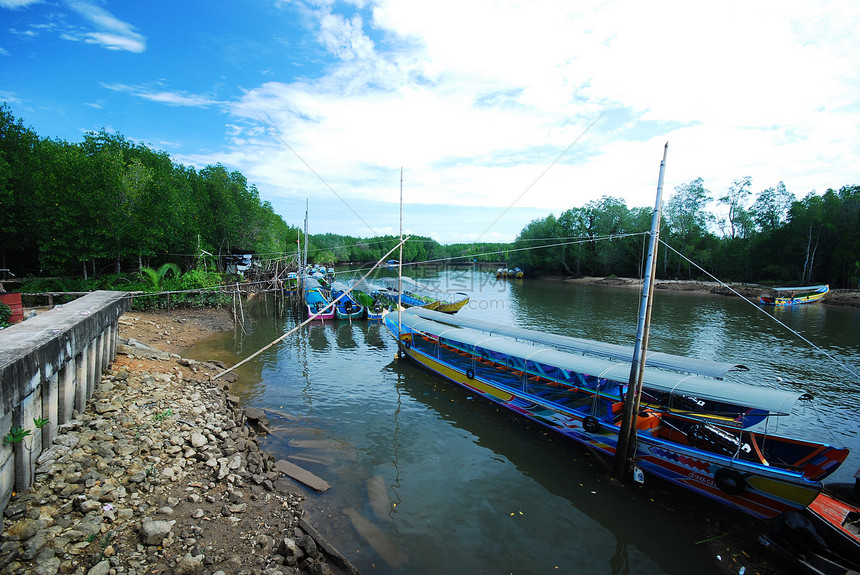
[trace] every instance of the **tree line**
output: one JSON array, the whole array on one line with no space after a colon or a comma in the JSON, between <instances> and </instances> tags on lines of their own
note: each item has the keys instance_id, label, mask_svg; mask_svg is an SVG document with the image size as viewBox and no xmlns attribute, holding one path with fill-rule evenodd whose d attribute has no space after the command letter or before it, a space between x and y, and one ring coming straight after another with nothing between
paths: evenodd
<instances>
[{"instance_id":1,"label":"tree line","mask_svg":"<svg viewBox=\"0 0 860 575\"><path fill-rule=\"evenodd\" d=\"M174 262L188 271L205 257L245 250L268 258L293 255L302 230L286 223L240 172L230 171L220 164L199 170L173 162L167 154L104 131L85 134L79 143L40 138L4 105L0 107L0 268L13 269L17 275L92 275L127 272ZM787 283L829 283L833 287L857 287L860 274L860 186L852 185L797 199L781 183L754 193L751 177L737 178L723 194L707 190L701 177L677 187L664 203L658 273L661 278L706 279L705 270L724 281ZM651 207L628 208L622 199L607 197L526 224L513 243L466 243L443 245L428 237L413 236L403 247L404 262L478 261L521 267L528 275L601 276L640 276L652 213ZM378 260L399 241L393 236L362 238L328 233L311 235L308 247L309 263L370 262Z\"/></svg>"},{"instance_id":2,"label":"tree line","mask_svg":"<svg viewBox=\"0 0 860 575\"><path fill-rule=\"evenodd\" d=\"M0 113L0 268L13 269L17 275L50 275L116 273L172 261L189 266L202 255L230 254L235 249L278 254L294 248L299 229L287 225L242 174L219 165L197 169L172 162L167 154L104 131L85 134L80 143L40 138L3 104Z\"/></svg>"},{"instance_id":3,"label":"tree line","mask_svg":"<svg viewBox=\"0 0 860 575\"><path fill-rule=\"evenodd\" d=\"M657 275L666 279L709 279L708 273L724 281L782 284L810 284L829 283L831 287L856 288L860 274L860 186L850 185L820 194L812 192L797 201L782 182L753 194L751 177L734 179L726 193L714 193L706 189L701 178L678 186L664 203L661 222ZM584 206L567 210L557 218L552 215L531 222L521 232L512 246L509 262L534 273L556 273L587 276L640 276L647 235L640 232L650 230L653 208L627 208L621 199L603 197Z\"/></svg>"}]
</instances>

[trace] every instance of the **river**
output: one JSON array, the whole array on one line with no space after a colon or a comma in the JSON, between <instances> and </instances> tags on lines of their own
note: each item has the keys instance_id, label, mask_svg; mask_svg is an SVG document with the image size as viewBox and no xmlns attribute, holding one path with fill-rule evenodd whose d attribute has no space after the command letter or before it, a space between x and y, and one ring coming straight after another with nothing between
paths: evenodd
<instances>
[{"instance_id":1,"label":"river","mask_svg":"<svg viewBox=\"0 0 860 575\"><path fill-rule=\"evenodd\" d=\"M362 573L578 573L657 574L718 573L714 558L700 541L706 537L700 514L687 511L708 504L647 478L644 486L614 483L602 462L576 445L552 435L396 357L395 340L377 323L341 321L311 324L237 370L241 380L233 388L245 404L269 409L272 433L264 439L264 448L323 477L334 487L322 495L304 489L309 518ZM760 308L741 299L657 290L654 305L650 349L708 359L734 361L751 369L731 379L758 385L805 389L817 397L814 406L800 406L773 431L853 447L849 460L829 479L851 483L859 466L860 438L855 415L858 379L838 365L857 371L860 364L860 310L816 304L789 309ZM409 271L442 289L468 292L472 300L459 314L549 332L632 345L640 297L636 289L556 281L498 280L490 272L429 269ZM189 358L221 360L230 365L276 339L304 318L297 311L278 318L271 302L249 306L244 329L215 337L187 351Z\"/></svg>"}]
</instances>

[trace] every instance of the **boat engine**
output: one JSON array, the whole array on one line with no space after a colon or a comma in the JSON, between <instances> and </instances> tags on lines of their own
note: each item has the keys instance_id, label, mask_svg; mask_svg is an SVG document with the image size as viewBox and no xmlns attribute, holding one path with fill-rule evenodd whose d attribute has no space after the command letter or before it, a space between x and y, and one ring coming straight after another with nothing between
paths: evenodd
<instances>
[{"instance_id":1,"label":"boat engine","mask_svg":"<svg viewBox=\"0 0 860 575\"><path fill-rule=\"evenodd\" d=\"M733 455L739 451L748 455L753 451L749 444L741 442L739 438L722 429L709 424L696 423L690 426L686 434L688 442L691 446L701 449Z\"/></svg>"}]
</instances>

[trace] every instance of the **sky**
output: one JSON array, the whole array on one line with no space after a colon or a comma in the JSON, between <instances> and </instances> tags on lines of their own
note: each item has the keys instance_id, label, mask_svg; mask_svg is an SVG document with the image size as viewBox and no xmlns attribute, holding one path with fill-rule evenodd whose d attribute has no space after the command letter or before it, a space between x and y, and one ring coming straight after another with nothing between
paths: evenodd
<instances>
[{"instance_id":1,"label":"sky","mask_svg":"<svg viewBox=\"0 0 860 575\"><path fill-rule=\"evenodd\" d=\"M530 221L611 196L631 207L654 206L662 147L669 142L664 193L699 177L716 198L726 193L734 179L750 176L754 194L783 182L796 198L860 182L860 1L636 2L549 0L435 0L428 2L385 0L128 1L0 0L0 100L41 137L80 142L85 133L105 129L169 154L175 162L200 168L218 163L243 173L288 224L302 226L307 203L310 232L368 236L399 233L402 170L403 231L443 242L512 241Z\"/></svg>"}]
</instances>

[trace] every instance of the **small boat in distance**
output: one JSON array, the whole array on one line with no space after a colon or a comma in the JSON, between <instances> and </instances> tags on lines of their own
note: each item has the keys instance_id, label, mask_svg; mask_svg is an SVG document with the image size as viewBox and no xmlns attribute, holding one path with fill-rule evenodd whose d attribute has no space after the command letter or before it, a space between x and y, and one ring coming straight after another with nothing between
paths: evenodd
<instances>
[{"instance_id":1,"label":"small boat in distance","mask_svg":"<svg viewBox=\"0 0 860 575\"><path fill-rule=\"evenodd\" d=\"M821 300L829 291L829 285L815 285L817 286L795 287L787 287L771 288L773 293L766 296L760 296L759 300L762 305L787 306L802 304L811 303Z\"/></svg>"},{"instance_id":2,"label":"small boat in distance","mask_svg":"<svg viewBox=\"0 0 860 575\"><path fill-rule=\"evenodd\" d=\"M292 295L298 292L299 283L298 274L295 272L289 272L286 279L284 286L285 293L288 295Z\"/></svg>"}]
</instances>

